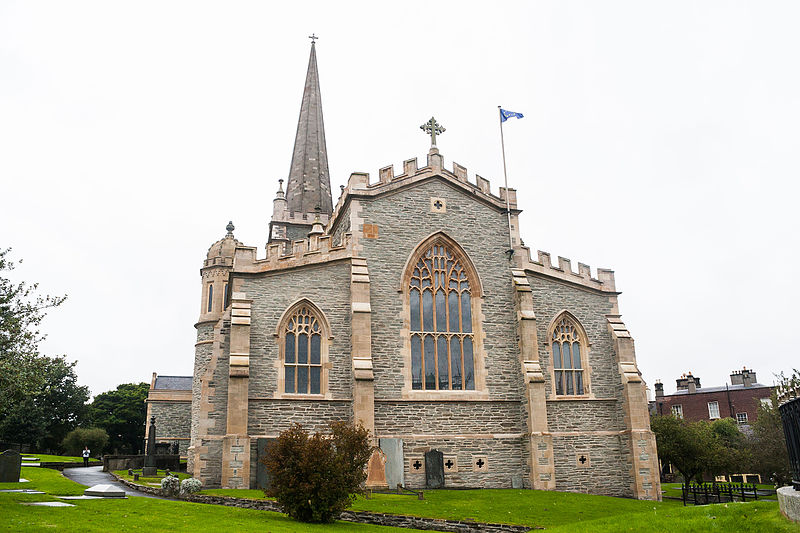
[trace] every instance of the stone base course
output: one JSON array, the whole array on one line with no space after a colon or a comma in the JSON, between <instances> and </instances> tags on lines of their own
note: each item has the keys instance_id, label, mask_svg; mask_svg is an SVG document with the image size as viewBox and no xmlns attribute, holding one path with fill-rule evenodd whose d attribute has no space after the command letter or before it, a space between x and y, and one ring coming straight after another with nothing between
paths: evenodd
<instances>
[{"instance_id":1,"label":"stone base course","mask_svg":"<svg viewBox=\"0 0 800 533\"><path fill-rule=\"evenodd\" d=\"M356 511L345 511L340 515L339 520L352 522L423 530L462 533L477 533L481 532L498 533L522 533L535 529L545 529L516 525L460 521L418 517L406 515L395 515ZM239 498L224 496L200 495L195 494L185 496L180 499L185 501L218 505L231 506L240 508L278 512L283 512L276 502L269 500L263 500ZM160 488L139 485L121 478L112 472L112 476L125 485L133 489L150 494L167 497Z\"/></svg>"}]
</instances>

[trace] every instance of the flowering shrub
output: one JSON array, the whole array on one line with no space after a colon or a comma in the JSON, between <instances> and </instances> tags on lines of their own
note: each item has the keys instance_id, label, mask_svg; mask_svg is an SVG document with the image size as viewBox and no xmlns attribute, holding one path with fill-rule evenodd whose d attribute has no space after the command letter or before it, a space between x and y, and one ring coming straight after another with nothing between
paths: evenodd
<instances>
[{"instance_id":1,"label":"flowering shrub","mask_svg":"<svg viewBox=\"0 0 800 533\"><path fill-rule=\"evenodd\" d=\"M198 492L201 488L201 482L194 478L189 478L181 481L180 486L180 491L181 495L193 494Z\"/></svg>"},{"instance_id":2,"label":"flowering shrub","mask_svg":"<svg viewBox=\"0 0 800 533\"><path fill-rule=\"evenodd\" d=\"M161 487L164 492L168 495L177 495L179 491L180 487L180 483L179 478L169 475L171 476L164 477L161 481Z\"/></svg>"}]
</instances>

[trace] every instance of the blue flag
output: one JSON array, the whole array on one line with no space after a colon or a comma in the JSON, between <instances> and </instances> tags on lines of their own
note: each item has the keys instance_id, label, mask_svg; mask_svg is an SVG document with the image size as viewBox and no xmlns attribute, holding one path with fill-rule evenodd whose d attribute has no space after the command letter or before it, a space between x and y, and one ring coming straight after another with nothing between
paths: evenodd
<instances>
[{"instance_id":1,"label":"blue flag","mask_svg":"<svg viewBox=\"0 0 800 533\"><path fill-rule=\"evenodd\" d=\"M505 110L501 108L500 110L501 120L503 122L510 118L522 118L525 116L521 113Z\"/></svg>"}]
</instances>

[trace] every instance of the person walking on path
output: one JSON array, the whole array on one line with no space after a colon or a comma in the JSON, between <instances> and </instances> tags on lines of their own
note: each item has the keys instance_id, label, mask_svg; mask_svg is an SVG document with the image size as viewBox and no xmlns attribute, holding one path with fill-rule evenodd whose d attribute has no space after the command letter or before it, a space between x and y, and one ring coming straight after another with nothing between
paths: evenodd
<instances>
[{"instance_id":1,"label":"person walking on path","mask_svg":"<svg viewBox=\"0 0 800 533\"><path fill-rule=\"evenodd\" d=\"M90 450L89 449L86 445L82 453L84 467L88 467L89 465Z\"/></svg>"}]
</instances>

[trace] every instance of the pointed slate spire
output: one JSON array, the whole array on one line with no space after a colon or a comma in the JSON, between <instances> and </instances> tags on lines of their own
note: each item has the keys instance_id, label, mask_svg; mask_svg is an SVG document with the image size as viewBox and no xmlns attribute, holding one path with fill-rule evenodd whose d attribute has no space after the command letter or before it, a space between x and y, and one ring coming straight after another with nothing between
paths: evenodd
<instances>
[{"instance_id":1,"label":"pointed slate spire","mask_svg":"<svg viewBox=\"0 0 800 533\"><path fill-rule=\"evenodd\" d=\"M314 40L312 39L310 56L301 107L286 193L287 207L289 211L297 213L313 213L318 206L322 213L332 214L332 200L323 119L320 89Z\"/></svg>"}]
</instances>

